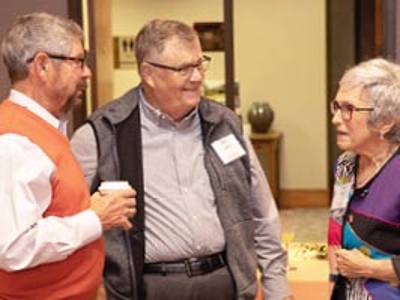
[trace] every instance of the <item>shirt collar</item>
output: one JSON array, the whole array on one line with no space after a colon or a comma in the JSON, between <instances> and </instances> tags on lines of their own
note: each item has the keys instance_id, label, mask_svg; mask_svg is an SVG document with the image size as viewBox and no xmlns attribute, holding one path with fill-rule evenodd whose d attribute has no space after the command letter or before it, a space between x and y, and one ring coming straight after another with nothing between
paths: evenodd
<instances>
[{"instance_id":1,"label":"shirt collar","mask_svg":"<svg viewBox=\"0 0 400 300\"><path fill-rule=\"evenodd\" d=\"M55 117L42 106L35 101L24 94L14 89L13 88L10 92L9 98L12 102L24 107L57 129L65 135L67 134L67 119L59 119Z\"/></svg>"}]
</instances>

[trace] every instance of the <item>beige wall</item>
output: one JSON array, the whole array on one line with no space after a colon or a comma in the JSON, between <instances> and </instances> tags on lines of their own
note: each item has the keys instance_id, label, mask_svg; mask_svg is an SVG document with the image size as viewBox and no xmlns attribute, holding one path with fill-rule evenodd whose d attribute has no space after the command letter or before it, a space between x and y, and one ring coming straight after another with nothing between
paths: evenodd
<instances>
[{"instance_id":1,"label":"beige wall","mask_svg":"<svg viewBox=\"0 0 400 300\"><path fill-rule=\"evenodd\" d=\"M240 84L241 111L245 120L247 110L253 101L268 101L275 110L274 129L284 133L281 152L281 189L319 190L327 188L327 167L326 54L326 39L325 0L239 0L234 2L235 42L235 69L236 77ZM198 1L178 0L163 1L149 0L112 0L112 36L134 35L147 20L154 18L176 18L190 23L197 22L218 22L223 20L223 1L209 0ZM136 71L132 69L117 69L114 73L114 96L118 96L138 82ZM213 57L212 67L207 74L207 79L224 79L223 54L218 52L206 53Z\"/></svg>"},{"instance_id":2,"label":"beige wall","mask_svg":"<svg viewBox=\"0 0 400 300\"><path fill-rule=\"evenodd\" d=\"M1 1L0 18L0 41L1 41L14 20L17 16L38 11L43 11L54 14L55 14L67 17L68 13L68 1L39 0L32 0L28 1L24 0L15 0L11 1ZM9 80L7 71L2 58L0 60L0 101L1 101L8 96L11 85Z\"/></svg>"}]
</instances>

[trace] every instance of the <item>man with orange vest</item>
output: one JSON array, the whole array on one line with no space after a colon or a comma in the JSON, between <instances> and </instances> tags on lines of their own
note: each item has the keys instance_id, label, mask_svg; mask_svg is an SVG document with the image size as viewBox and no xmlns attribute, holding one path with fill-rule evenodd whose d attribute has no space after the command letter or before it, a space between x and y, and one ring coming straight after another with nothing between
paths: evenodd
<instances>
[{"instance_id":1,"label":"man with orange vest","mask_svg":"<svg viewBox=\"0 0 400 300\"><path fill-rule=\"evenodd\" d=\"M1 51L12 85L9 97L0 104L0 248L0 299L39 299L63 299L86 300L93 299L100 284L104 263L104 247L102 237L103 230L118 227L122 229L131 229L130 219L135 213L135 190L127 189L104 196L97 192L90 196L83 173L72 152L66 134L66 114L82 95L92 73L85 63L85 55L82 30L75 22L45 13L34 13L18 17L2 41Z\"/></svg>"}]
</instances>

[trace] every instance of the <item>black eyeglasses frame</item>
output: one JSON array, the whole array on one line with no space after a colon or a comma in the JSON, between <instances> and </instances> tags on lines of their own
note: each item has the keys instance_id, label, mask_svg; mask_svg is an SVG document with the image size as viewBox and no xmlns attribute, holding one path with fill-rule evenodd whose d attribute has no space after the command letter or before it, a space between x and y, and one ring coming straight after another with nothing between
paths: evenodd
<instances>
[{"instance_id":1,"label":"black eyeglasses frame","mask_svg":"<svg viewBox=\"0 0 400 300\"><path fill-rule=\"evenodd\" d=\"M75 57L58 54L55 54L43 51L45 52L42 53L45 53L49 58L59 60L73 61L80 64L80 68L83 69L86 63L87 57L88 59L88 54L86 50L83 57ZM26 63L28 63L28 64L32 62L37 54L35 54L35 55L27 60Z\"/></svg>"},{"instance_id":2,"label":"black eyeglasses frame","mask_svg":"<svg viewBox=\"0 0 400 300\"><path fill-rule=\"evenodd\" d=\"M191 74L193 72L189 72L188 74L185 74L188 70L196 68L200 71L204 72L207 70L208 66L203 64L208 63L211 61L211 57L204 55L203 55L202 59L197 63L196 64L192 64L184 65L180 67L175 67L158 63L150 61L144 61L147 63L155 67L172 71L186 76L187 75ZM203 67L200 70L199 67Z\"/></svg>"}]
</instances>

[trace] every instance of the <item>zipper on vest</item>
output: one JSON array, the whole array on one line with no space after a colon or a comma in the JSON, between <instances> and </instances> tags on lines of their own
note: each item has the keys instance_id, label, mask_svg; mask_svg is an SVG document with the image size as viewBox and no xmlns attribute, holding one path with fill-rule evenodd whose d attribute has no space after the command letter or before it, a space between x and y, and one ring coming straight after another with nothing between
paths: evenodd
<instances>
[{"instance_id":1,"label":"zipper on vest","mask_svg":"<svg viewBox=\"0 0 400 300\"><path fill-rule=\"evenodd\" d=\"M132 297L131 300L139 300L138 295L138 290L136 287L136 283L137 283L136 279L136 275L135 268L132 255L132 248L130 242L129 231L125 231L124 234L125 242L127 246L128 253L127 258L128 256L129 273L131 278Z\"/></svg>"}]
</instances>

